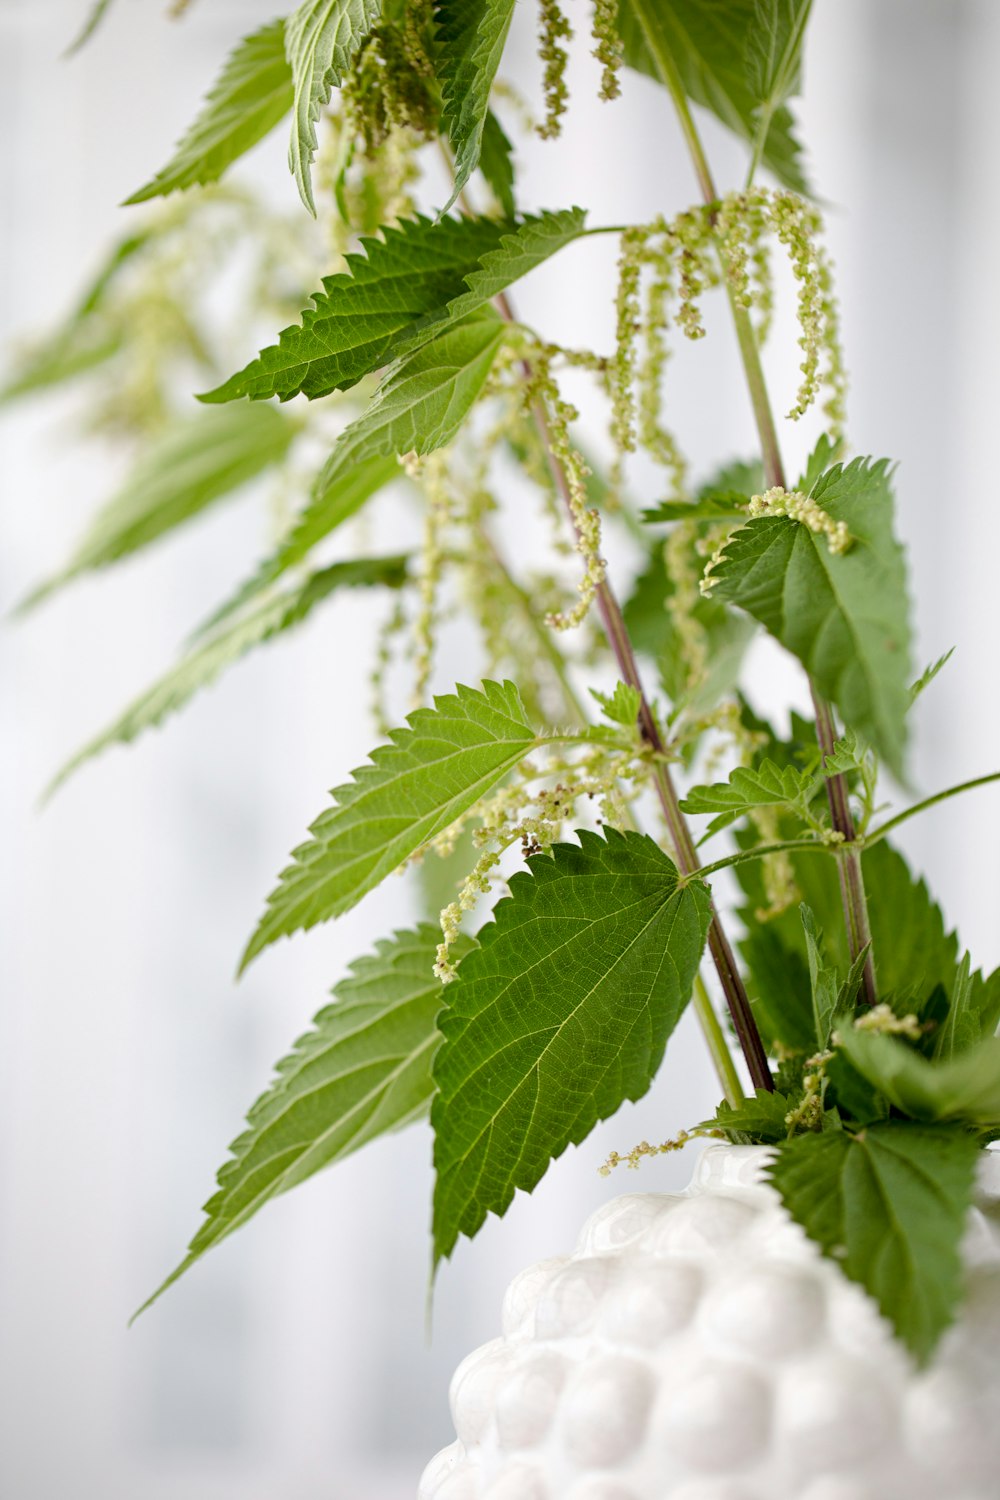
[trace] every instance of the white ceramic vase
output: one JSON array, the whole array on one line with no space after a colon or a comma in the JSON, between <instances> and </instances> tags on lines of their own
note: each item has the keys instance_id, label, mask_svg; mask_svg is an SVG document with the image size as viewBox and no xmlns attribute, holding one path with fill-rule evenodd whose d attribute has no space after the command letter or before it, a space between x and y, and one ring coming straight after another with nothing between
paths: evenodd
<instances>
[{"instance_id":1,"label":"white ceramic vase","mask_svg":"<svg viewBox=\"0 0 1000 1500\"><path fill-rule=\"evenodd\" d=\"M767 1148L712 1146L703 1152L690 1189L679 1195L629 1194L602 1207L587 1223L571 1256L543 1262L518 1275L504 1298L503 1335L464 1360L451 1383L451 1404L458 1440L429 1463L421 1482L418 1500L997 1500L1000 1495L1000 1158L984 1155L965 1244L967 1294L959 1322L945 1335L930 1369L917 1372L868 1298L810 1243L761 1176Z\"/></svg>"}]
</instances>

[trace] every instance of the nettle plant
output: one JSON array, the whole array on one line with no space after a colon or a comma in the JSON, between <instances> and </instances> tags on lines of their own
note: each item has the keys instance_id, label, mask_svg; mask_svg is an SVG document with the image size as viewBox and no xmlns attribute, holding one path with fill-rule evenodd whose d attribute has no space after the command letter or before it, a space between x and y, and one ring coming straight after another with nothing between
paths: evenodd
<instances>
[{"instance_id":1,"label":"nettle plant","mask_svg":"<svg viewBox=\"0 0 1000 1500\"><path fill-rule=\"evenodd\" d=\"M964 786L885 815L879 771L904 788L909 709L943 663L913 681L906 567L894 529L891 464L846 453L845 388L832 275L787 103L799 87L808 0L597 0L592 43L609 105L635 69L659 81L689 150L701 199L671 216L604 230L574 206L520 213L511 142L493 106L528 139L558 137L570 23L556 0L538 5L545 118L533 126L517 93L498 79L515 0L309 0L237 44L176 154L129 202L168 199L135 220L64 327L21 359L7 396L88 378L96 425L118 427L137 450L132 474L92 523L54 584L125 558L269 469L277 476L276 540L254 574L199 628L179 662L66 768L154 726L250 649L296 628L344 587L384 590L387 623L372 647L374 694L405 673L417 708L336 790L276 881L242 964L279 939L345 914L393 871L439 860L451 883L439 920L391 935L353 965L250 1111L176 1278L271 1199L378 1136L429 1114L434 1129L434 1264L541 1180L550 1162L651 1085L685 1006L693 1004L725 1096L714 1114L675 1140L612 1155L603 1171L703 1136L774 1147L768 1174L793 1218L873 1298L918 1362L927 1360L957 1309L962 1231L981 1150L1000 1133L1000 971L984 978L889 838L906 819ZM712 293L728 304L759 435L759 454L693 485L668 420L667 353L703 335L702 301ZM517 317L511 286L592 233L619 236L616 346L597 351L559 346ZM797 304L802 378L788 417L818 412L822 428L802 476L787 476L760 360L778 260L787 261ZM780 731L760 717L739 687L747 646L763 629L802 664L815 712ZM241 155L291 116L290 165L307 210L287 219L218 181ZM421 518L422 542L409 553L328 557L328 537L347 547L352 517L386 503L386 488ZM428 700L439 626L457 610L481 646L481 680ZM692 107L709 110L748 144L749 165L741 187L716 185ZM608 405L611 459L603 471L581 444L565 373L591 380ZM497 521L513 488L520 508L534 500L552 539L549 556L505 557ZM602 555L602 529L620 528L645 560L622 601ZM629 456L639 451L658 466L657 490L641 510L630 496ZM423 164L445 157L453 187L445 203L429 201ZM715 881L739 888L738 910L723 925ZM217 314L216 278L227 279L231 323Z\"/></svg>"}]
</instances>

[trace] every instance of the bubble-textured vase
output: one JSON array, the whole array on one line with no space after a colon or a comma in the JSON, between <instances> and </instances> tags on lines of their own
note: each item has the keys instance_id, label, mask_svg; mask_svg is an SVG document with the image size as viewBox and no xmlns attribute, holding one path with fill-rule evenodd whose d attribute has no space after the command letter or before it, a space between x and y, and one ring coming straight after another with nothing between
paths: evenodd
<instances>
[{"instance_id":1,"label":"bubble-textured vase","mask_svg":"<svg viewBox=\"0 0 1000 1500\"><path fill-rule=\"evenodd\" d=\"M869 1299L808 1241L761 1176L767 1149L711 1146L703 1154L690 1189L678 1195L632 1194L613 1200L589 1219L572 1256L539 1263L515 1278L504 1301L503 1336L467 1357L452 1379L451 1404L458 1440L429 1463L418 1500L996 1500L1000 1493L1000 1159L984 1154L965 1241L966 1297L958 1322L946 1333L929 1368L917 1371Z\"/></svg>"}]
</instances>

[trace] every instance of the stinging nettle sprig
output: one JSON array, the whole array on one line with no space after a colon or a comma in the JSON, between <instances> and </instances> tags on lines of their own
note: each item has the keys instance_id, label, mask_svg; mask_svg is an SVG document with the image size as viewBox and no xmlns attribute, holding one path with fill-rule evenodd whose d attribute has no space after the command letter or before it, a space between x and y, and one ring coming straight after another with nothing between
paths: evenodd
<instances>
[{"instance_id":1,"label":"stinging nettle sprig","mask_svg":"<svg viewBox=\"0 0 1000 1500\"><path fill-rule=\"evenodd\" d=\"M1000 774L989 774L883 817L880 766L905 787L910 708L944 661L913 683L910 607L889 462L847 454L846 383L833 272L793 124L810 0L734 0L707 20L701 0L627 0L593 5L594 91L611 103L639 72L653 78L689 152L699 202L665 205L653 176L645 221L604 229L574 205L525 213L517 201L512 93L501 74L514 1L307 0L235 45L173 157L127 201L144 207L61 329L21 360L2 393L7 401L72 381L88 392L90 423L123 431L136 450L130 475L34 602L88 570L113 566L267 474L276 493L262 562L194 633L179 662L64 768L156 725L254 647L308 624L348 586L384 592L384 623L372 645L372 681L383 743L332 795L277 880L242 963L282 938L345 914L391 873L414 866L429 897L429 920L385 940L352 967L251 1110L177 1277L269 1200L379 1135L429 1115L434 1130L434 1261L540 1181L551 1161L650 1085L691 1000L725 1095L715 1114L669 1141L610 1156L631 1165L705 1134L772 1148L771 1178L793 1217L877 1302L917 1361L929 1359L959 1299L958 1252L979 1149L1000 1134L1000 973L980 974L889 838L903 820ZM705 336L704 303L713 295L728 305L760 451L693 484L671 411L671 367ZM518 317L515 287L593 232L619 236L618 272L602 293L617 315L612 349L565 348ZM803 475L788 475L759 351L773 324L776 264L791 268L800 372L784 411L821 429ZM763 629L802 665L815 711L780 730L760 716L741 686L745 652ZM265 134L288 125L290 170L308 215L290 221L220 180ZM541 0L535 13L544 117L518 148L555 151L566 108L570 12ZM251 245L255 267L234 327L216 328L194 295ZM717 186L695 113L707 108L747 145L746 179ZM583 439L564 375L588 376L608 409L607 444ZM479 681L435 693L455 623L481 661ZM626 531L643 559L633 581L611 576L603 537ZM511 550L502 523L515 507L518 536L528 516L544 543ZM633 454L651 459L662 494L634 494ZM724 873L739 891L737 918L722 920L712 886ZM393 515L393 548L358 551L359 537ZM875 1237L856 1234L876 1193L892 1206ZM452 180L436 198L424 189L428 158ZM200 389L202 408L178 405L178 386ZM886 1257L910 1267L902 1282L885 1279ZM100 382L114 375L117 403L109 411Z\"/></svg>"}]
</instances>

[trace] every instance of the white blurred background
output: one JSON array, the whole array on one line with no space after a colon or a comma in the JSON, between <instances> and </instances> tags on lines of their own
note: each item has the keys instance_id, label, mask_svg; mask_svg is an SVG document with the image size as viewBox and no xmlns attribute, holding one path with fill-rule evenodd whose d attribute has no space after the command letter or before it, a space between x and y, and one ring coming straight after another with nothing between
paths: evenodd
<instances>
[{"instance_id":1,"label":"white blurred background","mask_svg":"<svg viewBox=\"0 0 1000 1500\"><path fill-rule=\"evenodd\" d=\"M449 1438L446 1381L462 1353L496 1332L503 1286L523 1263L567 1249L589 1210L636 1179L605 1182L594 1171L610 1147L670 1134L712 1108L716 1094L694 1027L683 1024L652 1093L557 1163L534 1195L459 1251L439 1280L432 1341L424 1336L430 1139L424 1127L382 1143L286 1197L212 1255L129 1333L126 1318L180 1254L246 1107L351 959L416 913L411 889L392 881L346 920L270 950L237 989L233 964L274 875L326 794L370 749L371 729L350 707L366 698L363 642L376 621L375 601L358 595L333 604L306 633L258 653L161 732L90 765L41 815L34 804L50 770L169 661L183 634L248 570L262 542L260 506L225 506L140 559L74 586L24 624L3 623L0 646L0 1497L20 1500L411 1500L423 1462ZM901 523L915 576L920 666L956 644L956 657L922 702L914 776L924 791L1000 765L996 576L1000 545L994 450L1000 392L1000 278L997 274L1000 8L989 0L816 0L802 120L840 274L852 388L850 434L854 450L898 459ZM115 205L164 160L234 39L273 13L266 0L196 0L182 25L165 21L163 0L118 0L104 29L74 62L59 60L85 9L84 0L0 0L0 342L44 328L70 304L124 219ZM629 75L624 102L600 106L586 38L590 6L569 0L577 30L571 115L560 143L535 147L521 177L524 207L586 204L596 224L676 211L696 195L666 99L650 84ZM105 448L78 442L65 401L24 403L1 415L0 606L4 611L59 559L118 474ZM904 843L981 965L999 962L1000 796L983 791L911 825ZM671 366L671 412L698 470L754 447L730 335L722 317ZM522 313L573 345L609 342L608 248L586 245L518 293ZM523 1L506 70L528 96L537 92L533 4ZM755 695L764 708L782 702L792 679L776 652L757 654ZM294 202L277 137L242 166ZM708 122L704 128L724 186L740 180L742 153ZM644 1169L639 1186L664 1190L686 1181L692 1162L672 1156ZM787 320L775 332L778 406L794 379ZM437 681L446 687L464 667L444 660ZM789 452L799 458L810 435L790 433Z\"/></svg>"}]
</instances>

